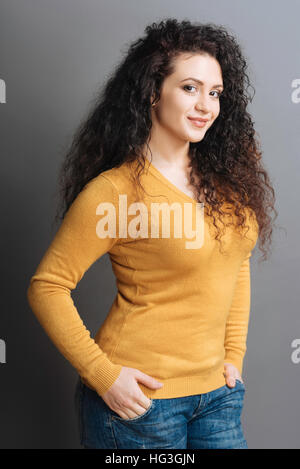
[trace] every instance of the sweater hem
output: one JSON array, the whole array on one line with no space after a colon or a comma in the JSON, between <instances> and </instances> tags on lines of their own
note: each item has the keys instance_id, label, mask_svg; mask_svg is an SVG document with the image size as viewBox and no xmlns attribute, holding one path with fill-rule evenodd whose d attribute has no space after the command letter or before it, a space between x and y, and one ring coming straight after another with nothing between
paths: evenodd
<instances>
[{"instance_id":1,"label":"sweater hem","mask_svg":"<svg viewBox=\"0 0 300 469\"><path fill-rule=\"evenodd\" d=\"M224 366L214 372L206 375L190 376L183 377L164 380L160 378L159 382L163 383L162 387L158 389L151 389L147 387L140 382L138 384L143 393L149 398L154 399L164 399L180 397L185 397L191 395L203 394L217 389L225 385L226 385L226 379L224 375Z\"/></svg>"}]
</instances>

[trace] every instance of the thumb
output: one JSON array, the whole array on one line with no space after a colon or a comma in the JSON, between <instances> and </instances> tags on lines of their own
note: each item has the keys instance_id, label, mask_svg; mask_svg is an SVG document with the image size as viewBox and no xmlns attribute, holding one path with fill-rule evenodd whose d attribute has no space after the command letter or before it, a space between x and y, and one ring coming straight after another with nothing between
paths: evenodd
<instances>
[{"instance_id":1,"label":"thumb","mask_svg":"<svg viewBox=\"0 0 300 469\"><path fill-rule=\"evenodd\" d=\"M225 371L224 375L229 386L235 386L235 379L233 375L232 370L231 370L227 368Z\"/></svg>"},{"instance_id":2,"label":"thumb","mask_svg":"<svg viewBox=\"0 0 300 469\"><path fill-rule=\"evenodd\" d=\"M144 373L139 370L137 370L137 372L135 376L136 380L141 383L150 388L160 388L164 385L158 381L154 378Z\"/></svg>"}]
</instances>

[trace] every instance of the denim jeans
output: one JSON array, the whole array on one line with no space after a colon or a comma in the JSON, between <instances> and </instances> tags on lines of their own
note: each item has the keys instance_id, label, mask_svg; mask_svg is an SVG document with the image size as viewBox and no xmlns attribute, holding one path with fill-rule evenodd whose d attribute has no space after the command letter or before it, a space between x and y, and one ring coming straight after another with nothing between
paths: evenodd
<instances>
[{"instance_id":1,"label":"denim jeans","mask_svg":"<svg viewBox=\"0 0 300 469\"><path fill-rule=\"evenodd\" d=\"M85 448L100 449L160 449L248 449L247 443L244 437L241 420L245 390L245 384L238 380L233 388L226 385L207 393L174 398L160 399L150 399L151 404L143 414L131 419L124 419L111 409L97 393L88 387L79 378L76 388L74 397L75 407L79 425L80 444Z\"/></svg>"}]
</instances>

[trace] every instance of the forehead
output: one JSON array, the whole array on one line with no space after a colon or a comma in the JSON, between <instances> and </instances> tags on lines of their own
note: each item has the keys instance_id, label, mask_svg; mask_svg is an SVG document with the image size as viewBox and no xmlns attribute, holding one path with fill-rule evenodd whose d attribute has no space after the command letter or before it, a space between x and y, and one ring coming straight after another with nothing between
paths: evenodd
<instances>
[{"instance_id":1,"label":"forehead","mask_svg":"<svg viewBox=\"0 0 300 469\"><path fill-rule=\"evenodd\" d=\"M215 83L217 79L222 84L222 72L221 67L218 61L213 57L206 53L201 54L197 53L189 54L191 53L182 53L174 59L173 64L174 69L172 75L169 77L176 80L181 80L190 76L200 79L210 80Z\"/></svg>"}]
</instances>

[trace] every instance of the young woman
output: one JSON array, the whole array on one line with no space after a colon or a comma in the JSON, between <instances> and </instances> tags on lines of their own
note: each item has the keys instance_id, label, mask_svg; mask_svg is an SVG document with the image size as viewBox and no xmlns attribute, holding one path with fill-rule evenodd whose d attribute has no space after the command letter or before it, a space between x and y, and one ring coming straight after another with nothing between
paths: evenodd
<instances>
[{"instance_id":1,"label":"young woman","mask_svg":"<svg viewBox=\"0 0 300 469\"><path fill-rule=\"evenodd\" d=\"M63 221L30 282L28 297L31 308L57 347L79 373L75 396L82 446L86 448L247 448L241 422L245 388L242 372L250 310L250 257L258 240L266 260L265 245L272 233L270 210L274 210L274 191L263 165L251 118L246 109L248 102L246 64L236 40L223 27L169 19L147 26L144 36L131 45L127 55L111 77L89 116L77 132L62 169ZM109 253L117 283L118 292L107 316L93 340L81 319L70 294L90 266L105 253Z\"/></svg>"}]
</instances>

